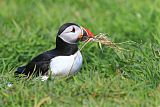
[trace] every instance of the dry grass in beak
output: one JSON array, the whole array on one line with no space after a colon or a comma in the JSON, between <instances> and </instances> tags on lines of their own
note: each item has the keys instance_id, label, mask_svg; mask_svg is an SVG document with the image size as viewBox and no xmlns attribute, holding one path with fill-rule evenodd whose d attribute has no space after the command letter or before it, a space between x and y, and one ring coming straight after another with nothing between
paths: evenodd
<instances>
[{"instance_id":1,"label":"dry grass in beak","mask_svg":"<svg viewBox=\"0 0 160 107\"><path fill-rule=\"evenodd\" d=\"M111 40L107 38L106 34L101 33L95 36L94 39L92 39L93 42L98 42L101 45L101 44L107 45L108 47L113 48L119 51L126 50L126 49L122 48L121 47L117 46L117 43L112 42ZM119 44L119 43L118 44ZM128 51L129 51L129 50Z\"/></svg>"},{"instance_id":2,"label":"dry grass in beak","mask_svg":"<svg viewBox=\"0 0 160 107\"><path fill-rule=\"evenodd\" d=\"M106 34L101 33L97 35L93 38L89 38L85 44L84 43L80 49L81 51L85 46L86 45L90 42L90 41L99 43L100 48L102 49L101 46L101 44L105 45L109 47L117 50L118 51L131 51L126 49L125 49L118 46L116 45L126 43L130 42L130 41L119 43L115 43L113 42L109 39L108 38L106 35Z\"/></svg>"}]
</instances>

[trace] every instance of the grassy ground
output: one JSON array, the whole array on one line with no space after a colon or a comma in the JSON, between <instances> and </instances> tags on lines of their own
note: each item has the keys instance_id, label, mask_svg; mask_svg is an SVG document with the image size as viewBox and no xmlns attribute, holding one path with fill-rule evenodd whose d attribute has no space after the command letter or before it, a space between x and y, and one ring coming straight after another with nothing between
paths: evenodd
<instances>
[{"instance_id":1,"label":"grassy ground","mask_svg":"<svg viewBox=\"0 0 160 107\"><path fill-rule=\"evenodd\" d=\"M80 106L89 107L95 106L98 107L108 107L112 106L129 107L137 106L152 107L160 107L160 27L160 0L56 0L10 0L0 0L0 107L36 107L41 106L45 107L62 106L69 107L73 106L82 107ZM20 79L16 79L13 74L18 66L26 64L31 58L44 51L54 48L56 34L59 26L66 22L75 22L89 29L94 33L97 34L101 32L108 33L113 41L118 42L128 41L128 40L137 42L137 44L125 44L121 46L133 51L120 53L103 45L103 53L99 48L97 44L93 43L88 44L82 51L84 60L82 70L72 78L68 80L56 78L43 82L36 78L30 80ZM8 82L13 83L13 87L8 87Z\"/></svg>"}]
</instances>

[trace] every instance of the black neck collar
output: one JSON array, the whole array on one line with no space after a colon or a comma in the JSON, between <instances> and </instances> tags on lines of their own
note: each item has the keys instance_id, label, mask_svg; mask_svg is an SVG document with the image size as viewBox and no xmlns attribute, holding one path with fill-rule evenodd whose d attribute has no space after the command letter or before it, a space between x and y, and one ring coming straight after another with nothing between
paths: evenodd
<instances>
[{"instance_id":1,"label":"black neck collar","mask_svg":"<svg viewBox=\"0 0 160 107\"><path fill-rule=\"evenodd\" d=\"M63 55L72 55L78 51L78 45L76 44L71 44L67 43L61 39L61 38L57 36L56 41L56 50L58 51Z\"/></svg>"}]
</instances>

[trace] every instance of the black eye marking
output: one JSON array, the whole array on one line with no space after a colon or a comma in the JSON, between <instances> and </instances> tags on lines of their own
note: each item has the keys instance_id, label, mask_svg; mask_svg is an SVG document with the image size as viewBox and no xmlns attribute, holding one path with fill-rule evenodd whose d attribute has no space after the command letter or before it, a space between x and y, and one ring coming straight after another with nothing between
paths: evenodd
<instances>
[{"instance_id":1,"label":"black eye marking","mask_svg":"<svg viewBox=\"0 0 160 107\"><path fill-rule=\"evenodd\" d=\"M75 32L75 28L73 27L71 31L71 32Z\"/></svg>"}]
</instances>

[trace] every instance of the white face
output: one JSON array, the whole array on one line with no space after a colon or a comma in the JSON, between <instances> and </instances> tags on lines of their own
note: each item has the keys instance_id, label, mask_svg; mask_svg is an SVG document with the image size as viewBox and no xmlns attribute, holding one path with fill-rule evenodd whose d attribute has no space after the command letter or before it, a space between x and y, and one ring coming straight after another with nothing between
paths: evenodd
<instances>
[{"instance_id":1,"label":"white face","mask_svg":"<svg viewBox=\"0 0 160 107\"><path fill-rule=\"evenodd\" d=\"M76 44L77 41L79 37L82 33L82 29L79 27L75 25L72 25L68 27L59 35L58 35L61 39L68 43L72 44Z\"/></svg>"}]
</instances>

